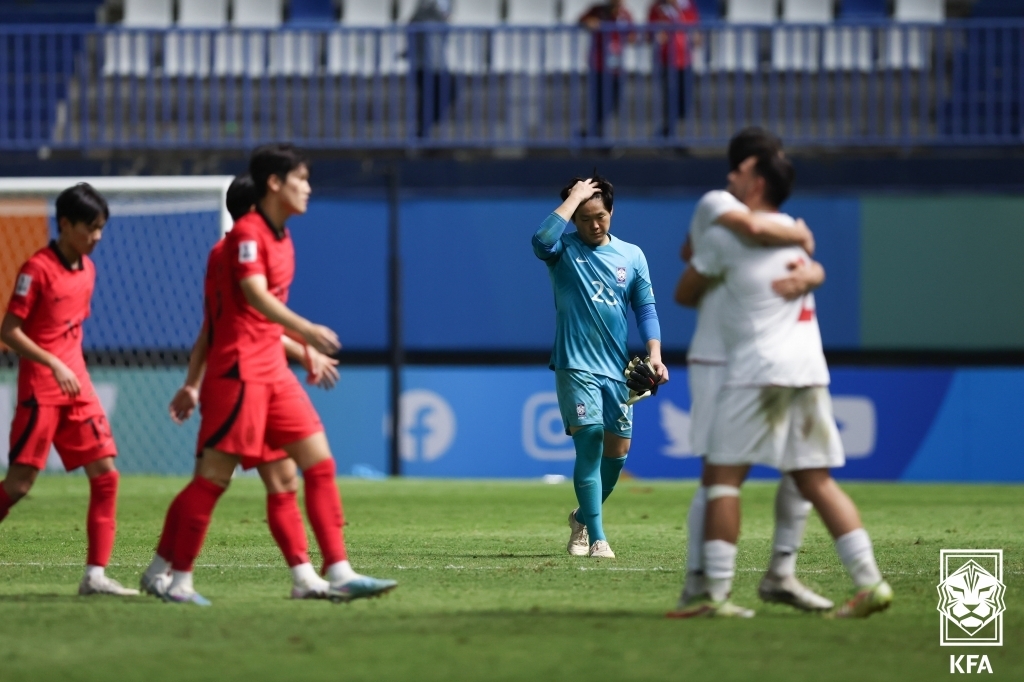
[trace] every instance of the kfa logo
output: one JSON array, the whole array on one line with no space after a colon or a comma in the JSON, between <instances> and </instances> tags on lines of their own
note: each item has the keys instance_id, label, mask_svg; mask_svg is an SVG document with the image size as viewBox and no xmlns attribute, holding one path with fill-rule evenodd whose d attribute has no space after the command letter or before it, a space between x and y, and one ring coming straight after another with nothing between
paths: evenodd
<instances>
[{"instance_id":1,"label":"kfa logo","mask_svg":"<svg viewBox=\"0 0 1024 682\"><path fill-rule=\"evenodd\" d=\"M626 278L627 274L626 268L622 267L616 267L616 279L617 283L622 284L626 282Z\"/></svg>"},{"instance_id":2,"label":"kfa logo","mask_svg":"<svg viewBox=\"0 0 1024 682\"><path fill-rule=\"evenodd\" d=\"M456 432L456 418L449 404L443 397L432 391L421 389L414 389L402 392L400 407L401 414L400 433L400 453L403 460L411 462L431 462L443 456L450 448L454 440Z\"/></svg>"},{"instance_id":3,"label":"kfa logo","mask_svg":"<svg viewBox=\"0 0 1024 682\"><path fill-rule=\"evenodd\" d=\"M987 655L961 655L960 656L950 655L950 674L958 673L962 674L979 673L986 672L992 675L993 671L991 664Z\"/></svg>"},{"instance_id":4,"label":"kfa logo","mask_svg":"<svg viewBox=\"0 0 1024 682\"><path fill-rule=\"evenodd\" d=\"M939 593L940 631L940 646L1002 646L1005 585L1002 581L1003 567L1002 549L992 550L940 550L940 582L937 587Z\"/></svg>"}]
</instances>

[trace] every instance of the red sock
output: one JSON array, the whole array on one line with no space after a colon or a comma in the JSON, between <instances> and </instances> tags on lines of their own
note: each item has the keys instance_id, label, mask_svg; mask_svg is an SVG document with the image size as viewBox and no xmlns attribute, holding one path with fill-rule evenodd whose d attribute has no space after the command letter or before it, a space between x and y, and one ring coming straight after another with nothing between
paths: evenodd
<instances>
[{"instance_id":1,"label":"red sock","mask_svg":"<svg viewBox=\"0 0 1024 682\"><path fill-rule=\"evenodd\" d=\"M291 567L309 562L307 537L301 513L297 504L295 492L267 494L267 519L271 533L282 552L287 563Z\"/></svg>"},{"instance_id":2,"label":"red sock","mask_svg":"<svg viewBox=\"0 0 1024 682\"><path fill-rule=\"evenodd\" d=\"M347 558L343 534L343 517L341 501L335 479L335 463L333 459L329 459L310 467L304 471L306 510L324 560L324 568Z\"/></svg>"},{"instance_id":3,"label":"red sock","mask_svg":"<svg viewBox=\"0 0 1024 682\"><path fill-rule=\"evenodd\" d=\"M162 533L156 550L156 554L170 563L173 559L173 553L180 515L181 500L184 490L175 497L167 511Z\"/></svg>"},{"instance_id":4,"label":"red sock","mask_svg":"<svg viewBox=\"0 0 1024 682\"><path fill-rule=\"evenodd\" d=\"M196 476L180 495L177 530L172 555L172 569L176 571L192 571L195 560L201 550L210 523L213 510L224 489L209 480Z\"/></svg>"},{"instance_id":5,"label":"red sock","mask_svg":"<svg viewBox=\"0 0 1024 682\"><path fill-rule=\"evenodd\" d=\"M0 521L2 521L7 515L11 506L12 508L17 501L10 498L3 486L3 481L0 479Z\"/></svg>"},{"instance_id":6,"label":"red sock","mask_svg":"<svg viewBox=\"0 0 1024 682\"><path fill-rule=\"evenodd\" d=\"M87 564L104 567L108 564L114 543L116 528L116 508L119 473L115 470L90 479L90 500L88 509L87 524L88 547Z\"/></svg>"}]
</instances>

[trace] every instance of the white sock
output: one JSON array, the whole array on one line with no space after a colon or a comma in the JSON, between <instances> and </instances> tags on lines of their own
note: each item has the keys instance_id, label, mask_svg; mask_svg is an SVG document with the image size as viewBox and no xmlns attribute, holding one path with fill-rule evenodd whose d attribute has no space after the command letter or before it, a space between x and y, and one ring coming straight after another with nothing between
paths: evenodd
<instances>
[{"instance_id":1,"label":"white sock","mask_svg":"<svg viewBox=\"0 0 1024 682\"><path fill-rule=\"evenodd\" d=\"M344 560L331 565L327 568L326 577L329 582L333 585L347 583L361 576L353 570L348 560Z\"/></svg>"},{"instance_id":2,"label":"white sock","mask_svg":"<svg viewBox=\"0 0 1024 682\"><path fill-rule=\"evenodd\" d=\"M190 571L172 571L172 581L168 591L180 594L186 594L194 592L193 581L193 573Z\"/></svg>"},{"instance_id":3,"label":"white sock","mask_svg":"<svg viewBox=\"0 0 1024 682\"><path fill-rule=\"evenodd\" d=\"M97 578L101 578L105 576L105 568L100 566L90 565L86 565L85 570L85 577L90 579Z\"/></svg>"},{"instance_id":4,"label":"white sock","mask_svg":"<svg viewBox=\"0 0 1024 682\"><path fill-rule=\"evenodd\" d=\"M699 486L695 492L690 505L687 517L688 536L687 541L686 572L683 590L683 600L706 592L706 585L703 562L704 522L707 502L705 486Z\"/></svg>"},{"instance_id":5,"label":"white sock","mask_svg":"<svg viewBox=\"0 0 1024 682\"><path fill-rule=\"evenodd\" d=\"M155 554L150 564L145 571L145 575L150 578L167 573L171 570L171 566L170 562Z\"/></svg>"},{"instance_id":6,"label":"white sock","mask_svg":"<svg viewBox=\"0 0 1024 682\"><path fill-rule=\"evenodd\" d=\"M299 587L312 588L321 588L326 589L328 582L319 576L316 572L311 563L307 562L290 568L294 585Z\"/></svg>"},{"instance_id":7,"label":"white sock","mask_svg":"<svg viewBox=\"0 0 1024 682\"><path fill-rule=\"evenodd\" d=\"M803 498L791 476L784 475L778 488L775 500L775 528L772 555L769 572L778 577L794 576L798 550L801 546L812 504Z\"/></svg>"},{"instance_id":8,"label":"white sock","mask_svg":"<svg viewBox=\"0 0 1024 682\"><path fill-rule=\"evenodd\" d=\"M701 572L703 568L703 551L705 514L707 501L706 496L706 489L703 485L696 490L690 505L687 518L687 524L688 530L686 568L688 574Z\"/></svg>"},{"instance_id":9,"label":"white sock","mask_svg":"<svg viewBox=\"0 0 1024 682\"><path fill-rule=\"evenodd\" d=\"M708 593L714 601L721 601L727 599L731 590L732 581L734 576L737 551L736 545L723 540L712 540L704 542L703 549L705 577Z\"/></svg>"},{"instance_id":10,"label":"white sock","mask_svg":"<svg viewBox=\"0 0 1024 682\"><path fill-rule=\"evenodd\" d=\"M879 583L882 577L877 565L870 539L865 529L861 528L850 532L836 539L835 546L841 560L857 588L867 587Z\"/></svg>"}]
</instances>

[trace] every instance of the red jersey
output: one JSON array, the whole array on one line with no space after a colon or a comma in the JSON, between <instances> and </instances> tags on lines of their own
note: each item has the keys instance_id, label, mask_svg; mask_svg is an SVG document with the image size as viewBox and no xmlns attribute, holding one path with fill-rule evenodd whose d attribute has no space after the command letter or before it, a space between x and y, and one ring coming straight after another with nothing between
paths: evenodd
<instances>
[{"instance_id":1,"label":"red jersey","mask_svg":"<svg viewBox=\"0 0 1024 682\"><path fill-rule=\"evenodd\" d=\"M90 304L95 282L95 267L88 257L82 255L80 268L74 270L60 252L55 242L51 242L48 246L36 252L21 268L6 312L23 319L22 329L33 342L62 361L78 378L82 392L75 398L63 394L50 369L36 362L22 358L19 363L18 384L18 403L34 398L39 405L65 405L92 400L95 394L85 364L82 348L82 324L90 313Z\"/></svg>"},{"instance_id":2,"label":"red jersey","mask_svg":"<svg viewBox=\"0 0 1024 682\"><path fill-rule=\"evenodd\" d=\"M283 327L268 320L248 303L241 289L240 281L250 276L261 275L266 277L269 291L283 303L287 303L289 289L294 277L294 247L287 228L278 235L260 213L252 212L241 218L223 240L213 247L209 257L206 283L207 311L210 338L207 373L212 377L237 377L243 381L259 383L273 383L289 372L282 341Z\"/></svg>"},{"instance_id":3,"label":"red jersey","mask_svg":"<svg viewBox=\"0 0 1024 682\"><path fill-rule=\"evenodd\" d=\"M695 24L699 22L699 14L695 4L690 0L661 0L651 7L648 19L649 23ZM686 33L682 31L676 31L671 34L671 38L662 45L659 50L660 63L665 67L672 61L676 69L684 69L690 67L690 56Z\"/></svg>"},{"instance_id":4,"label":"red jersey","mask_svg":"<svg viewBox=\"0 0 1024 682\"><path fill-rule=\"evenodd\" d=\"M618 71L622 66L623 41L627 38L628 33L618 31L606 32L594 32L591 50L591 67L598 71ZM580 17L579 24L595 18L603 24L613 23L622 26L632 25L633 20L629 11L623 6L614 11L609 4L599 4L591 7ZM607 55L605 48L607 44Z\"/></svg>"}]
</instances>

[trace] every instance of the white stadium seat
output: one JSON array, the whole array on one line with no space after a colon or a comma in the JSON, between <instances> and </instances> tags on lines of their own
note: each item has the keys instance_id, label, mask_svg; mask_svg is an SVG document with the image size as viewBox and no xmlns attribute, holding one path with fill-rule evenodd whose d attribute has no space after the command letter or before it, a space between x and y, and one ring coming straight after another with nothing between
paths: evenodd
<instances>
[{"instance_id":1,"label":"white stadium seat","mask_svg":"<svg viewBox=\"0 0 1024 682\"><path fill-rule=\"evenodd\" d=\"M449 69L456 73L481 73L487 69L487 59L489 34L482 31L453 31L449 35L446 45L446 58ZM501 0L452 0L452 11L449 23L453 26L497 27L501 20Z\"/></svg>"},{"instance_id":2,"label":"white stadium seat","mask_svg":"<svg viewBox=\"0 0 1024 682\"><path fill-rule=\"evenodd\" d=\"M759 60L757 31L752 29L736 30L727 29L711 33L711 60L713 69L730 71L739 70L751 73L757 69ZM767 0L732 0L728 3L726 19L728 23L749 24L772 24L775 20L775 3Z\"/></svg>"},{"instance_id":3,"label":"white stadium seat","mask_svg":"<svg viewBox=\"0 0 1024 682\"><path fill-rule=\"evenodd\" d=\"M149 74L153 49L153 35L148 31L127 31L106 34L104 41L104 59L103 72L105 76L122 75L144 76ZM172 0L125 0L123 25L124 29L166 29L171 26L173 17Z\"/></svg>"},{"instance_id":4,"label":"white stadium seat","mask_svg":"<svg viewBox=\"0 0 1024 682\"><path fill-rule=\"evenodd\" d=\"M543 72L547 53L555 44L550 34L524 30L510 31L496 30L492 45L492 70L501 73L507 72L535 74ZM542 27L549 29L557 25L557 7L552 0L508 0L506 25L513 27Z\"/></svg>"},{"instance_id":5,"label":"white stadium seat","mask_svg":"<svg viewBox=\"0 0 1024 682\"><path fill-rule=\"evenodd\" d=\"M790 70L817 71L820 65L821 32L818 28L802 27L781 27L773 30L772 59L773 67L777 70ZM792 24L814 24L827 25L834 21L832 0L783 0L782 22Z\"/></svg>"},{"instance_id":6,"label":"white stadium seat","mask_svg":"<svg viewBox=\"0 0 1024 682\"><path fill-rule=\"evenodd\" d=\"M893 27L888 30L882 62L885 67L896 69L907 68L917 70L930 68L933 41L931 33L928 29ZM896 0L893 19L899 23L920 23L939 24L945 20L945 0Z\"/></svg>"},{"instance_id":7,"label":"white stadium seat","mask_svg":"<svg viewBox=\"0 0 1024 682\"><path fill-rule=\"evenodd\" d=\"M169 76L178 75L208 77L211 71L212 61L211 47L212 37L210 33L190 30L168 32L165 42L164 69ZM227 26L227 0L179 0L176 29L220 29Z\"/></svg>"},{"instance_id":8,"label":"white stadium seat","mask_svg":"<svg viewBox=\"0 0 1024 682\"><path fill-rule=\"evenodd\" d=\"M365 77L376 75L390 75L408 73L406 34L395 27L392 15L393 4L380 0L345 0L340 26L354 30L334 32L328 36L327 49L327 72L332 75L357 75ZM410 15L415 3L406 3L406 10Z\"/></svg>"}]
</instances>

